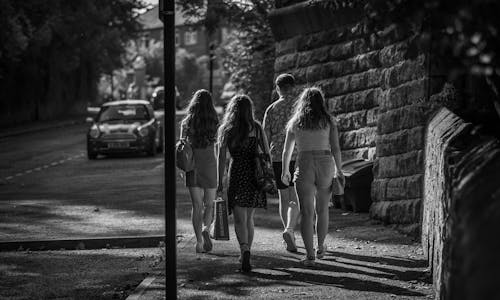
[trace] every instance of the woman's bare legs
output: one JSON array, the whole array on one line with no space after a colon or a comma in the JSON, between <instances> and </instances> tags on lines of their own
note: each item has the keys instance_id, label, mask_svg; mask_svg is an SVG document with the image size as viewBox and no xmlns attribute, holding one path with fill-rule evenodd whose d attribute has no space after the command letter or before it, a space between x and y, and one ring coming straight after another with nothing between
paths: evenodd
<instances>
[{"instance_id":1,"label":"woman's bare legs","mask_svg":"<svg viewBox=\"0 0 500 300\"><path fill-rule=\"evenodd\" d=\"M308 257L314 257L314 244L313 240L314 230L314 221L313 221L315 212L314 205L315 186L312 184L297 182L296 181L295 186L300 204L301 226L301 233Z\"/></svg>"},{"instance_id":2,"label":"woman's bare legs","mask_svg":"<svg viewBox=\"0 0 500 300\"><path fill-rule=\"evenodd\" d=\"M192 207L191 218L195 235L197 240L196 251L201 253L203 250L202 226L203 220L203 189L198 187L188 187L190 194L192 202Z\"/></svg>"},{"instance_id":3,"label":"woman's bare legs","mask_svg":"<svg viewBox=\"0 0 500 300\"><path fill-rule=\"evenodd\" d=\"M328 232L329 218L329 214L328 205L331 198L332 190L329 188L324 189L324 188L319 189L318 187L316 194L316 209L317 221L316 225L318 244L318 248L323 249L325 239Z\"/></svg>"}]
</instances>

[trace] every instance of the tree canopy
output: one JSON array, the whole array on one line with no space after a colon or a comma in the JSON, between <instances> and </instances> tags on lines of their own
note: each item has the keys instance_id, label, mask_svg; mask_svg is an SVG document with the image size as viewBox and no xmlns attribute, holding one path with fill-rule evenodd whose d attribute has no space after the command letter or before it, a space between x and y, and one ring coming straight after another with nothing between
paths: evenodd
<instances>
[{"instance_id":1,"label":"tree canopy","mask_svg":"<svg viewBox=\"0 0 500 300\"><path fill-rule=\"evenodd\" d=\"M122 65L122 56L127 41L135 37L140 28L136 18L139 10L146 6L141 0L115 0L111 1L89 0L28 0L24 1L8 0L0 0L0 40L0 85L3 94L25 99L26 105L30 102L43 103L54 101L63 103L78 100L89 100L94 95L96 83L101 72L108 72ZM31 84L31 92L22 92Z\"/></svg>"}]
</instances>

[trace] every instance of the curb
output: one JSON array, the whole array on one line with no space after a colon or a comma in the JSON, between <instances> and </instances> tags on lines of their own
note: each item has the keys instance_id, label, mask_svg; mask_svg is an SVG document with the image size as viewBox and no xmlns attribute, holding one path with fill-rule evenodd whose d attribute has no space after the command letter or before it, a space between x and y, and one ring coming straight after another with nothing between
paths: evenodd
<instances>
[{"instance_id":1,"label":"curb","mask_svg":"<svg viewBox=\"0 0 500 300\"><path fill-rule=\"evenodd\" d=\"M62 121L57 123L51 124L47 124L38 126L34 126L30 128L17 128L19 129L14 128L13 127L11 131L7 130L4 132L0 132L0 138L4 138L9 137L21 135L29 133L33 133L47 130L55 128L59 128L76 125L85 124L85 120L83 116L81 120L74 120Z\"/></svg>"},{"instance_id":2,"label":"curb","mask_svg":"<svg viewBox=\"0 0 500 300\"><path fill-rule=\"evenodd\" d=\"M148 276L142 281L126 299L127 300L145 300L147 299L142 297L147 293L147 292L152 283L160 276ZM177 245L177 251L182 250L188 246L189 244L193 244L194 239L195 241L195 236L193 235L192 237L182 241Z\"/></svg>"},{"instance_id":3,"label":"curb","mask_svg":"<svg viewBox=\"0 0 500 300\"><path fill-rule=\"evenodd\" d=\"M114 237L93 238L75 239L53 240L14 241L0 242L0 251L22 251L27 250L34 251L57 250L65 249L66 250L76 250L112 248L143 248L158 247L160 243L164 243L164 235L159 235L157 236L136 236Z\"/></svg>"}]
</instances>

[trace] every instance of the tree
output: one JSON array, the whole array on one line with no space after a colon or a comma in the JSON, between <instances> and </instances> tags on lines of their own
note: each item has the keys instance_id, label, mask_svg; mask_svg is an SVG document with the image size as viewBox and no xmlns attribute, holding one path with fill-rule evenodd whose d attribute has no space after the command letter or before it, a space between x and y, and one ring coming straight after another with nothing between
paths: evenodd
<instances>
[{"instance_id":1,"label":"tree","mask_svg":"<svg viewBox=\"0 0 500 300\"><path fill-rule=\"evenodd\" d=\"M232 35L227 44L218 48L218 57L222 57L222 65L226 72L231 75L231 80L237 89L248 94L255 102L257 116L262 117L266 106L270 103L273 85L275 52L275 43L267 17L269 12L272 8L272 1L264 0L233 1L227 0L209 0L205 6L204 0L196 0L192 1L177 1L177 5L179 5L187 16L191 16L197 20L202 19L209 34L224 25L232 28Z\"/></svg>"},{"instance_id":2,"label":"tree","mask_svg":"<svg viewBox=\"0 0 500 300\"><path fill-rule=\"evenodd\" d=\"M0 23L2 27L0 51L0 89L7 99L16 99L7 105L8 109L17 113L20 109L33 108L32 118L36 119L50 117L72 109L76 102L82 103L90 100L96 96L96 86L100 73L108 73L122 65L121 57L124 52L125 43L136 35L140 25L136 19L138 11L146 5L139 0L122 0L110 1L88 0L32 0L26 1L0 0Z\"/></svg>"}]
</instances>

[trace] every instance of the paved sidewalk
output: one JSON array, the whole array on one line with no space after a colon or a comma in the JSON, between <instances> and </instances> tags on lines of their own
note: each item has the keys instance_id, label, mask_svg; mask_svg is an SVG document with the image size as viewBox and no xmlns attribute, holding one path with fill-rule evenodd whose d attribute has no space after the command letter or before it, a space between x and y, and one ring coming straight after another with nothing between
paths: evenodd
<instances>
[{"instance_id":1,"label":"paved sidewalk","mask_svg":"<svg viewBox=\"0 0 500 300\"><path fill-rule=\"evenodd\" d=\"M178 247L178 299L368 299L432 299L432 289L419 243L388 228L369 220L367 214L354 214L335 209L331 210L330 234L327 239L328 255L313 267L302 267L298 261L305 255L300 233L296 233L300 253L294 254L286 252L282 243L279 218L277 214L277 199L271 199L268 210L259 210L256 214L256 229L251 261L253 266L252 273L246 274L239 272L237 241L231 226L231 241L215 241L213 252L206 254L195 254L195 238L189 237ZM165 279L164 273L145 279L139 293L130 296L129 299L165 299Z\"/></svg>"}]
</instances>

